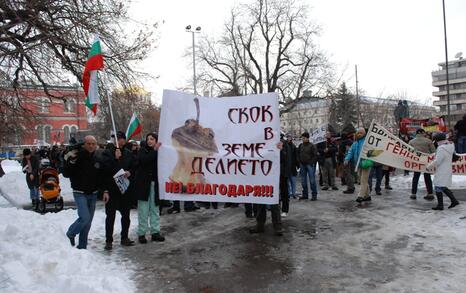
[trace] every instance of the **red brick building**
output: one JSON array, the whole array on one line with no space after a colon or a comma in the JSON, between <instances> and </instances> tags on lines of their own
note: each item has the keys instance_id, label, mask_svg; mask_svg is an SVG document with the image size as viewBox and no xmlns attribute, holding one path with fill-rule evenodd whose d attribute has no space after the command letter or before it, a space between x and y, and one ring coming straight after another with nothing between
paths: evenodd
<instances>
[{"instance_id":1,"label":"red brick building","mask_svg":"<svg viewBox=\"0 0 466 293\"><path fill-rule=\"evenodd\" d=\"M26 145L68 143L71 136L75 135L79 131L84 131L88 129L88 117L84 100L84 93L81 87L55 86L49 89L50 94L61 98L51 98L46 95L42 87L34 86L23 86L20 91L22 106L33 113L31 119L24 123L21 137L18 137L19 144Z\"/></svg>"}]
</instances>

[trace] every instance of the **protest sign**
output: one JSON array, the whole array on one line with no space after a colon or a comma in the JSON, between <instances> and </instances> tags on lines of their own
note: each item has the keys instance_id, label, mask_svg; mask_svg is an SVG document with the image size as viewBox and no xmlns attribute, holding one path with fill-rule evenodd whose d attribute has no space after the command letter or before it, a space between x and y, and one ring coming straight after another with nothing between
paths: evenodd
<instances>
[{"instance_id":1,"label":"protest sign","mask_svg":"<svg viewBox=\"0 0 466 293\"><path fill-rule=\"evenodd\" d=\"M325 137L327 130L327 125L325 124L320 126L311 132L310 138L310 142L312 142L313 144L317 144L326 141L326 137Z\"/></svg>"},{"instance_id":2,"label":"protest sign","mask_svg":"<svg viewBox=\"0 0 466 293\"><path fill-rule=\"evenodd\" d=\"M400 139L388 131L382 126L375 122L372 122L365 139L365 141L361 153L361 159L368 159L392 167L417 172L428 173L432 173L432 170L427 170L427 165L434 160L436 154L428 154L417 151L411 146ZM452 163L452 170L454 175L466 175L466 154L461 154L459 160Z\"/></svg>"},{"instance_id":3,"label":"protest sign","mask_svg":"<svg viewBox=\"0 0 466 293\"><path fill-rule=\"evenodd\" d=\"M278 148L280 128L278 106L278 95L274 93L237 97L214 98L198 97L186 93L164 90L159 137L161 144L158 156L158 173L160 197L167 200L180 200L218 202L238 202L272 204L277 204L279 199L279 184L280 161Z\"/></svg>"}]
</instances>

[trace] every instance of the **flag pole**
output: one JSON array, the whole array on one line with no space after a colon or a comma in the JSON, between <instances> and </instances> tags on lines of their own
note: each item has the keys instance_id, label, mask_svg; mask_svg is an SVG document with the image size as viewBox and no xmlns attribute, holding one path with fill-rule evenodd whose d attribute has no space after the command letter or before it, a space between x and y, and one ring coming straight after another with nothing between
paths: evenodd
<instances>
[{"instance_id":1,"label":"flag pole","mask_svg":"<svg viewBox=\"0 0 466 293\"><path fill-rule=\"evenodd\" d=\"M109 107L111 118L113 130L114 131L116 148L118 149L119 147L118 143L117 134L114 118L112 106L111 97L108 87L108 79L107 74L105 68L103 70L105 82L103 82L103 86L106 92L108 100Z\"/></svg>"}]
</instances>

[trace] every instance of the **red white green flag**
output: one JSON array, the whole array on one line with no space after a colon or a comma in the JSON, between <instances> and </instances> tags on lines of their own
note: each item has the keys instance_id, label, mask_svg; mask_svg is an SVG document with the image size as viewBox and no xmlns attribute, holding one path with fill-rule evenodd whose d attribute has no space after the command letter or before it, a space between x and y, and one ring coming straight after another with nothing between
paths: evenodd
<instances>
[{"instance_id":1,"label":"red white green flag","mask_svg":"<svg viewBox=\"0 0 466 293\"><path fill-rule=\"evenodd\" d=\"M133 113L133 114L129 123L128 127L126 131L126 139L129 140L131 139L142 132L142 127L138 118L137 117L136 113Z\"/></svg>"},{"instance_id":2,"label":"red white green flag","mask_svg":"<svg viewBox=\"0 0 466 293\"><path fill-rule=\"evenodd\" d=\"M84 91L86 96L85 103L86 105L95 115L97 110L97 106L100 102L98 91L98 70L104 69L104 64L102 52L100 42L97 36L93 43L90 51L88 57L85 67L82 79Z\"/></svg>"}]
</instances>

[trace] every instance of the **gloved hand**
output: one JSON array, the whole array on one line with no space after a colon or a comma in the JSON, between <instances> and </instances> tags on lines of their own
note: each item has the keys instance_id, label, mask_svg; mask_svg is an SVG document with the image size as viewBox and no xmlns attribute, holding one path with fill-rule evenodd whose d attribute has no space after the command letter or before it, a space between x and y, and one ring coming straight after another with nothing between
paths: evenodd
<instances>
[{"instance_id":1,"label":"gloved hand","mask_svg":"<svg viewBox=\"0 0 466 293\"><path fill-rule=\"evenodd\" d=\"M71 163L75 163L77 158L78 150L74 149L75 150L72 150L66 153L64 156L65 161L67 161Z\"/></svg>"}]
</instances>

